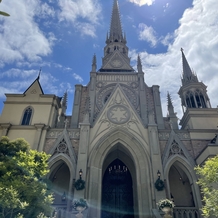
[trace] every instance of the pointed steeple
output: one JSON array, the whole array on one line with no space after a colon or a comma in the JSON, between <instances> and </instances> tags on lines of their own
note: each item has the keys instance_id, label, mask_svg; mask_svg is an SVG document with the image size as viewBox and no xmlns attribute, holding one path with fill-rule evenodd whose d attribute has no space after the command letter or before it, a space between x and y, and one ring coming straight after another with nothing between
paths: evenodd
<instances>
[{"instance_id":1,"label":"pointed steeple","mask_svg":"<svg viewBox=\"0 0 218 218\"><path fill-rule=\"evenodd\" d=\"M170 95L168 91L167 97L167 101L168 105L167 104L169 115L169 116L172 115L176 114L174 112L174 108L172 102L171 96Z\"/></svg>"},{"instance_id":2,"label":"pointed steeple","mask_svg":"<svg viewBox=\"0 0 218 218\"><path fill-rule=\"evenodd\" d=\"M92 62L92 72L96 72L97 64L96 55L94 54Z\"/></svg>"},{"instance_id":3,"label":"pointed steeple","mask_svg":"<svg viewBox=\"0 0 218 218\"><path fill-rule=\"evenodd\" d=\"M168 110L168 114L169 122L172 130L173 129L178 129L178 122L177 124L178 119L175 112L174 113L174 109L171 97L168 91L167 97L167 101L168 105L167 106Z\"/></svg>"},{"instance_id":4,"label":"pointed steeple","mask_svg":"<svg viewBox=\"0 0 218 218\"><path fill-rule=\"evenodd\" d=\"M137 69L139 73L142 73L143 72L142 69L141 59L139 55L138 54L137 65Z\"/></svg>"},{"instance_id":5,"label":"pointed steeple","mask_svg":"<svg viewBox=\"0 0 218 218\"><path fill-rule=\"evenodd\" d=\"M61 101L62 108L65 108L65 112L67 108L67 91L66 91L63 96L62 100Z\"/></svg>"},{"instance_id":6,"label":"pointed steeple","mask_svg":"<svg viewBox=\"0 0 218 218\"><path fill-rule=\"evenodd\" d=\"M185 84L186 84L190 82L198 82L198 78L197 77L192 71L187 60L185 56L182 48L181 47L182 58L183 74L182 83Z\"/></svg>"},{"instance_id":7,"label":"pointed steeple","mask_svg":"<svg viewBox=\"0 0 218 218\"><path fill-rule=\"evenodd\" d=\"M123 34L122 29L119 10L118 4L118 0L114 0L113 5L111 20L109 35L107 33L106 38L106 45L104 49L104 56L102 60L102 66L99 71L102 72L106 72L110 71L117 72L130 72L130 73L134 72L134 70L130 64L130 59L128 56L128 48L125 43L127 43L125 34Z\"/></svg>"},{"instance_id":8,"label":"pointed steeple","mask_svg":"<svg viewBox=\"0 0 218 218\"><path fill-rule=\"evenodd\" d=\"M178 93L179 94L182 101L183 112L184 112L189 108L209 108L211 107L209 99L206 88L207 88L203 82L199 82L197 76L193 72L190 67L187 61L182 48L181 47L182 59L183 74L181 80L182 81L182 85Z\"/></svg>"},{"instance_id":9,"label":"pointed steeple","mask_svg":"<svg viewBox=\"0 0 218 218\"><path fill-rule=\"evenodd\" d=\"M116 0L114 0L112 14L111 20L110 33L110 41L119 42L123 40L122 26L121 25L120 16L119 12L118 1Z\"/></svg>"}]
</instances>

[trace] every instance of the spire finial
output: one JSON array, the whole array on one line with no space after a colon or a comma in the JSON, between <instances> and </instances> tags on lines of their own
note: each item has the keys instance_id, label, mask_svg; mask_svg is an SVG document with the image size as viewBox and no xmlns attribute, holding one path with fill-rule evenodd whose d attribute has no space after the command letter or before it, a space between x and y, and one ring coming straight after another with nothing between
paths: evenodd
<instances>
[{"instance_id":1,"label":"spire finial","mask_svg":"<svg viewBox=\"0 0 218 218\"><path fill-rule=\"evenodd\" d=\"M41 66L40 68L37 79L38 81L40 79L41 71L42 71Z\"/></svg>"}]
</instances>

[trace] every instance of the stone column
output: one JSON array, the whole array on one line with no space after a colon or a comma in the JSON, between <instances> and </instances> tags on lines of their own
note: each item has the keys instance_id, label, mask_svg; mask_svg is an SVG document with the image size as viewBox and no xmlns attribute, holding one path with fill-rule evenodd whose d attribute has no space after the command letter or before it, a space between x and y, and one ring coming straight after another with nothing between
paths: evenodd
<instances>
[{"instance_id":1,"label":"stone column","mask_svg":"<svg viewBox=\"0 0 218 218\"><path fill-rule=\"evenodd\" d=\"M34 125L36 129L34 141L34 145L33 145L32 149L39 151L42 151L39 149L40 145L39 147L41 139L42 131L45 125L46 124L41 124L41 123L39 124L34 124Z\"/></svg>"},{"instance_id":2,"label":"stone column","mask_svg":"<svg viewBox=\"0 0 218 218\"><path fill-rule=\"evenodd\" d=\"M90 112L90 123L92 126L94 114L95 105L96 89L96 72L92 72L90 73L91 79L91 85L89 94L90 100L91 111Z\"/></svg>"},{"instance_id":3,"label":"stone column","mask_svg":"<svg viewBox=\"0 0 218 218\"><path fill-rule=\"evenodd\" d=\"M147 102L146 93L144 81L144 73L138 73L140 83L139 81L139 91L140 105L141 117L143 121L144 126L147 126L148 125L147 110Z\"/></svg>"},{"instance_id":4,"label":"stone column","mask_svg":"<svg viewBox=\"0 0 218 218\"><path fill-rule=\"evenodd\" d=\"M0 123L0 127L4 130L2 130L2 135L0 136L8 136L9 131L12 125L13 124L7 123L2 123L1 125Z\"/></svg>"},{"instance_id":5,"label":"stone column","mask_svg":"<svg viewBox=\"0 0 218 218\"><path fill-rule=\"evenodd\" d=\"M156 117L157 121L158 129L164 129L164 124L162 112L161 103L160 97L159 86L155 85L153 87L152 85L153 94L155 109Z\"/></svg>"},{"instance_id":6,"label":"stone column","mask_svg":"<svg viewBox=\"0 0 218 218\"><path fill-rule=\"evenodd\" d=\"M79 84L75 85L75 88L74 101L72 114L71 123L71 128L78 128L79 117L80 109L80 104L82 92L82 85L77 85Z\"/></svg>"}]
</instances>

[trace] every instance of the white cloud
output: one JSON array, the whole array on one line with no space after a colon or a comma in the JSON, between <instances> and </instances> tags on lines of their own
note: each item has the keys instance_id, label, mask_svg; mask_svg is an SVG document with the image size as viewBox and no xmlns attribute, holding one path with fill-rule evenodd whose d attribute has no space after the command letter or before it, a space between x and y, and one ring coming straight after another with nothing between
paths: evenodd
<instances>
[{"instance_id":1,"label":"white cloud","mask_svg":"<svg viewBox=\"0 0 218 218\"><path fill-rule=\"evenodd\" d=\"M150 42L153 47L156 45L158 40L157 39L155 35L156 35L156 34L155 30L150 26L149 28L146 24L143 23L140 23L139 26L139 40L143 40L149 42Z\"/></svg>"},{"instance_id":2,"label":"white cloud","mask_svg":"<svg viewBox=\"0 0 218 218\"><path fill-rule=\"evenodd\" d=\"M83 78L77 74L75 73L73 73L73 74L74 79L78 80L81 84L83 82Z\"/></svg>"},{"instance_id":3,"label":"white cloud","mask_svg":"<svg viewBox=\"0 0 218 218\"><path fill-rule=\"evenodd\" d=\"M9 70L0 74L0 78L18 78L27 79L29 77L33 78L34 75L36 79L38 72L39 71L33 70L22 70L14 68L13 68Z\"/></svg>"},{"instance_id":4,"label":"white cloud","mask_svg":"<svg viewBox=\"0 0 218 218\"><path fill-rule=\"evenodd\" d=\"M64 21L65 20L71 22L74 26L76 28L83 34L81 35L89 35L93 37L95 37L95 29L97 24L98 26L99 22L101 10L101 7L97 0L78 0L74 1L68 0L59 0L58 3L61 9L59 16L60 21ZM83 20L82 22L80 21Z\"/></svg>"},{"instance_id":5,"label":"white cloud","mask_svg":"<svg viewBox=\"0 0 218 218\"><path fill-rule=\"evenodd\" d=\"M217 0L206 1L202 0L194 0L193 4L193 8L187 9L180 20L180 25L174 34L175 39L172 43L168 44L168 51L163 54L149 54L145 51L140 53L141 58L144 66L145 77L145 81L150 87L154 84L160 85L160 89L163 106L163 114L166 115L166 101L167 91L169 91L172 96L175 110L178 114L179 118L182 116L181 103L180 99L177 93L181 85L180 77L182 70L182 65L180 48L183 47L185 54L190 65L197 74L200 81L202 80L208 88L208 94L210 98L212 106L215 107L218 103L218 88L217 84L218 78L218 23L218 16L217 12L218 4ZM138 52L133 50L131 53L131 57L136 60Z\"/></svg>"},{"instance_id":6,"label":"white cloud","mask_svg":"<svg viewBox=\"0 0 218 218\"><path fill-rule=\"evenodd\" d=\"M129 0L129 2L131 2L140 6L147 5L149 6L152 5L155 0Z\"/></svg>"},{"instance_id":7,"label":"white cloud","mask_svg":"<svg viewBox=\"0 0 218 218\"><path fill-rule=\"evenodd\" d=\"M45 13L45 7L48 12L47 16L51 15L53 17L52 12L49 12L48 7L44 4L40 5L40 0L20 0L18 1L14 0L10 0L4 5L3 9L6 11L9 11L10 15L9 19L4 18L0 18L1 31L0 32L0 65L3 66L7 63L12 63L16 61L40 61L42 56L46 56L51 53L54 40L55 37L50 34L47 39L40 29L38 25L35 21L36 16Z\"/></svg>"}]
</instances>

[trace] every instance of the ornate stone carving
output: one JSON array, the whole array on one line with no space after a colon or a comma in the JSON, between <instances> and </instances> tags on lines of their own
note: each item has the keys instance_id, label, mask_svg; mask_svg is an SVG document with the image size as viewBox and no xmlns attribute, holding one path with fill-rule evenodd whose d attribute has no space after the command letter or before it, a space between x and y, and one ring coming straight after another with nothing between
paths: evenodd
<instances>
[{"instance_id":1,"label":"ornate stone carving","mask_svg":"<svg viewBox=\"0 0 218 218\"><path fill-rule=\"evenodd\" d=\"M51 130L47 133L47 137L45 138L56 138L61 135L63 131L61 130ZM79 138L79 130L69 130L68 133L70 138L77 139Z\"/></svg>"},{"instance_id":2,"label":"ornate stone carving","mask_svg":"<svg viewBox=\"0 0 218 218\"><path fill-rule=\"evenodd\" d=\"M108 96L112 93L116 85L114 82L113 84L107 85L105 88L105 86L100 89L97 95L96 102L96 104L99 110L103 107L106 102L105 99ZM134 91L131 87L124 84L120 84L124 92L136 110L138 107L139 100L138 96L138 93ZM137 84L136 82L135 84Z\"/></svg>"},{"instance_id":3,"label":"ornate stone carving","mask_svg":"<svg viewBox=\"0 0 218 218\"><path fill-rule=\"evenodd\" d=\"M71 156L69 154L69 151L65 140L63 139L59 144L55 150L54 155L59 153L63 153L69 155L67 156Z\"/></svg>"},{"instance_id":4,"label":"ornate stone carving","mask_svg":"<svg viewBox=\"0 0 218 218\"><path fill-rule=\"evenodd\" d=\"M127 122L130 118L130 112L128 108L122 105L115 105L113 106L108 110L107 115L108 119L113 123L118 124L123 124Z\"/></svg>"},{"instance_id":5,"label":"ornate stone carving","mask_svg":"<svg viewBox=\"0 0 218 218\"><path fill-rule=\"evenodd\" d=\"M36 94L37 93L36 89L33 89L31 92L31 94Z\"/></svg>"},{"instance_id":6,"label":"ornate stone carving","mask_svg":"<svg viewBox=\"0 0 218 218\"><path fill-rule=\"evenodd\" d=\"M174 140L172 141L174 142L172 142L169 154L169 157L173 155L177 154L181 155L185 157L185 156L182 149L181 148L178 143Z\"/></svg>"},{"instance_id":7,"label":"ornate stone carving","mask_svg":"<svg viewBox=\"0 0 218 218\"><path fill-rule=\"evenodd\" d=\"M180 140L189 140L190 138L190 137L189 133L178 133L177 136L178 136ZM159 135L159 139L162 140L168 140L170 135L170 133L164 132L160 132Z\"/></svg>"}]
</instances>

